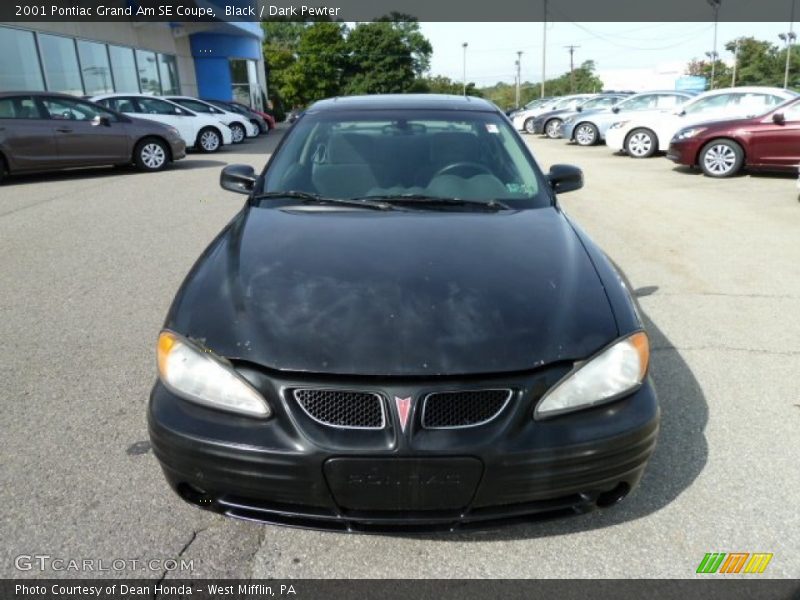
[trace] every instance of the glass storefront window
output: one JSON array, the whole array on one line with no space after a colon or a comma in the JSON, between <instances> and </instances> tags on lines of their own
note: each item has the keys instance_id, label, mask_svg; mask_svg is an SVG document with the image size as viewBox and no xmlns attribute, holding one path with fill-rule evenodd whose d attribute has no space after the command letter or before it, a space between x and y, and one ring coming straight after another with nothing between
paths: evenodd
<instances>
[{"instance_id":1,"label":"glass storefront window","mask_svg":"<svg viewBox=\"0 0 800 600\"><path fill-rule=\"evenodd\" d=\"M231 59L230 64L232 87L232 94L233 100L240 102L248 106L261 107L260 90L258 83L256 61L243 59Z\"/></svg>"},{"instance_id":2,"label":"glass storefront window","mask_svg":"<svg viewBox=\"0 0 800 600\"><path fill-rule=\"evenodd\" d=\"M114 92L112 76L105 44L83 41L79 40L77 44L85 91L86 94L91 95Z\"/></svg>"},{"instance_id":3,"label":"glass storefront window","mask_svg":"<svg viewBox=\"0 0 800 600\"><path fill-rule=\"evenodd\" d=\"M156 54L152 52L140 50L136 50L136 58L138 70L138 76L142 93L161 94L161 87L159 79L158 67Z\"/></svg>"},{"instance_id":4,"label":"glass storefront window","mask_svg":"<svg viewBox=\"0 0 800 600\"><path fill-rule=\"evenodd\" d=\"M74 39L46 34L39 34L38 39L40 52L48 91L62 92L77 95L83 94L83 88Z\"/></svg>"},{"instance_id":5,"label":"glass storefront window","mask_svg":"<svg viewBox=\"0 0 800 600\"><path fill-rule=\"evenodd\" d=\"M129 93L137 93L140 91L139 82L134 56L133 49L119 46L109 45L108 47L116 92Z\"/></svg>"},{"instance_id":6,"label":"glass storefront window","mask_svg":"<svg viewBox=\"0 0 800 600\"><path fill-rule=\"evenodd\" d=\"M0 27L0 91L26 90L40 91L45 89L41 71L38 60L34 37L32 32L10 28Z\"/></svg>"},{"instance_id":7,"label":"glass storefront window","mask_svg":"<svg viewBox=\"0 0 800 600\"><path fill-rule=\"evenodd\" d=\"M158 62L161 80L162 90L162 95L176 94L180 94L180 85L176 57L171 55L158 54Z\"/></svg>"}]
</instances>

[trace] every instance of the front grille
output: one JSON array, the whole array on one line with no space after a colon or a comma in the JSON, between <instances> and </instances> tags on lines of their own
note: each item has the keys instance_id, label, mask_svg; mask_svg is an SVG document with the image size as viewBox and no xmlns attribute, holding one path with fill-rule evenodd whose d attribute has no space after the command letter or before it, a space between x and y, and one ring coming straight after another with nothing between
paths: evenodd
<instances>
[{"instance_id":1,"label":"front grille","mask_svg":"<svg viewBox=\"0 0 800 600\"><path fill-rule=\"evenodd\" d=\"M502 412L512 395L512 391L508 389L489 389L485 390L474 390L435 392L427 395L424 400L422 412L422 424L424 428L432 429L460 428L481 425L494 419Z\"/></svg>"},{"instance_id":2,"label":"front grille","mask_svg":"<svg viewBox=\"0 0 800 600\"><path fill-rule=\"evenodd\" d=\"M384 403L382 397L375 393L330 389L294 389L293 394L295 399L306 414L315 421L324 425L342 428L365 429L382 429L385 425Z\"/></svg>"}]
</instances>

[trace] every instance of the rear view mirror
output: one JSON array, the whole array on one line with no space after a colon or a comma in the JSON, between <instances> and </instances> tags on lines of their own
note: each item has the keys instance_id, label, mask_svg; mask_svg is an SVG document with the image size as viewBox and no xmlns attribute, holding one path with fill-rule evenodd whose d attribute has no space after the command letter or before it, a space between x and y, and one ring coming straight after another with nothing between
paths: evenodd
<instances>
[{"instance_id":1,"label":"rear view mirror","mask_svg":"<svg viewBox=\"0 0 800 600\"><path fill-rule=\"evenodd\" d=\"M257 177L254 168L248 165L235 164L225 167L222 171L220 177L220 185L223 189L237 193L246 194L251 194Z\"/></svg>"},{"instance_id":2,"label":"rear view mirror","mask_svg":"<svg viewBox=\"0 0 800 600\"><path fill-rule=\"evenodd\" d=\"M772 115L772 119L775 124L781 125L785 124L785 115L781 112L777 112Z\"/></svg>"},{"instance_id":3,"label":"rear view mirror","mask_svg":"<svg viewBox=\"0 0 800 600\"><path fill-rule=\"evenodd\" d=\"M556 194L559 194L580 189L583 187L583 174L581 169L571 165L561 164L551 165L550 171L547 176L549 182Z\"/></svg>"}]
</instances>

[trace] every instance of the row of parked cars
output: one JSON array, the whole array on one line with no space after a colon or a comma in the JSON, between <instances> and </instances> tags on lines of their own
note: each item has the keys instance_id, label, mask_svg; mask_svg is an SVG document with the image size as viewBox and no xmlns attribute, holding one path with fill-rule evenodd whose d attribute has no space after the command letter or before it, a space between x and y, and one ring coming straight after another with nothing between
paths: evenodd
<instances>
[{"instance_id":1,"label":"row of parked cars","mask_svg":"<svg viewBox=\"0 0 800 600\"><path fill-rule=\"evenodd\" d=\"M759 86L718 89L701 93L685 91L653 91L634 94L606 93L590 95L580 94L558 98L537 99L509 116L519 131L543 134L552 139L562 138L581 146L590 146L604 141L615 152L637 159L648 158L661 151L678 164L699 168L710 177L730 177L746 168L770 170L796 170L800 160L800 95L791 90Z\"/></svg>"},{"instance_id":2,"label":"row of parked cars","mask_svg":"<svg viewBox=\"0 0 800 600\"><path fill-rule=\"evenodd\" d=\"M151 95L116 93L83 98L48 92L0 92L0 180L8 174L90 166L134 164L144 171L156 171L185 156L188 147L204 153L218 152L225 145L242 143L248 138L268 133L276 124L272 116L237 102L179 96L156 97Z\"/></svg>"}]
</instances>

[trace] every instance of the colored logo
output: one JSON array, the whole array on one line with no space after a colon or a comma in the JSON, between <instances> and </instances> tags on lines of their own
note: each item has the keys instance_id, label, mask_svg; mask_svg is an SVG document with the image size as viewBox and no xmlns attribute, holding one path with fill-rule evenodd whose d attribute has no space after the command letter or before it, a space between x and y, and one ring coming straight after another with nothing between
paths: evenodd
<instances>
[{"instance_id":1,"label":"colored logo","mask_svg":"<svg viewBox=\"0 0 800 600\"><path fill-rule=\"evenodd\" d=\"M394 399L397 407L401 428L404 434L408 420L408 418L410 413L411 397L399 398L395 396Z\"/></svg>"},{"instance_id":2,"label":"colored logo","mask_svg":"<svg viewBox=\"0 0 800 600\"><path fill-rule=\"evenodd\" d=\"M773 553L706 553L700 564L695 572L705 574L737 574L741 573L748 574L759 574L764 572L767 566L773 557Z\"/></svg>"}]
</instances>

